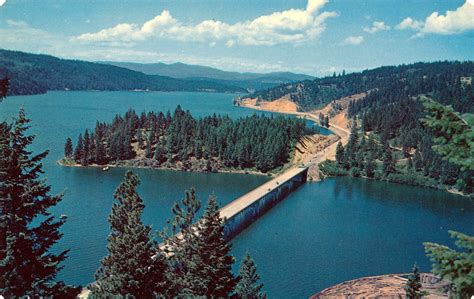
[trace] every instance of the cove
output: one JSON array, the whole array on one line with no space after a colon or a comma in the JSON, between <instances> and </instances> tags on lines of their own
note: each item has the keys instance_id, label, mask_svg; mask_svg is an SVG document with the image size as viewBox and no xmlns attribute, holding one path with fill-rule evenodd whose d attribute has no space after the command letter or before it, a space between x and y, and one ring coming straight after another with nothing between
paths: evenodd
<instances>
[{"instance_id":1,"label":"cove","mask_svg":"<svg viewBox=\"0 0 474 299\"><path fill-rule=\"evenodd\" d=\"M325 288L347 280L368 276L391 273L409 273L415 261L423 271L429 271L431 263L425 255L422 243L427 241L454 246L448 234L448 230L456 230L470 235L474 235L474 202L463 197L436 190L377 181L343 177L329 179L316 183L306 183L290 195L233 240L233 254L238 257L249 251L255 261L270 298L305 298Z\"/></svg>"},{"instance_id":2,"label":"cove","mask_svg":"<svg viewBox=\"0 0 474 299\"><path fill-rule=\"evenodd\" d=\"M302 298L330 285L362 276L409 271L416 261L424 271L429 270L430 263L424 254L422 242L429 241L452 245L446 230L452 229L474 235L474 203L465 198L439 191L387 183L347 178L337 178L318 183L306 183L231 241L237 269L241 258L248 249L255 259L269 298ZM28 117L32 119L32 133L37 136L32 149L35 153L49 148L50 153L43 163L46 176L55 193L65 191L64 199L52 212L57 215L68 214L68 222L61 228L64 235L55 250L72 249L58 278L70 283L83 284L91 282L101 259L106 253L106 240L109 230L107 218L114 200L112 196L125 171L119 168L104 172L97 169L59 167L55 162L62 157L64 142L67 137L75 137L86 128L93 128L96 121L109 121L118 113L123 114L131 107L139 113L144 110L173 111L178 103L197 117L212 114L227 114L234 118L262 112L231 106L234 95L225 94L173 92L50 92L43 95L10 97L0 104L0 120L9 120L17 114L19 106L24 105ZM222 206L267 181L268 177L237 174L210 174L141 169L135 169L142 182L139 191L145 202L144 223L152 225L154 231L162 228L170 216L172 203L182 197L186 188L195 187L199 198L204 201L214 192Z\"/></svg>"}]
</instances>

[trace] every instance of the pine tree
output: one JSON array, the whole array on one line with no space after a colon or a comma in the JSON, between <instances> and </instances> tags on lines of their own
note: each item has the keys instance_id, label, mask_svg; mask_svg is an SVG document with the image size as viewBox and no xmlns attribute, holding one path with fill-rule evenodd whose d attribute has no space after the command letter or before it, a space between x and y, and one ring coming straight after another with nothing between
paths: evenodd
<instances>
[{"instance_id":1,"label":"pine tree","mask_svg":"<svg viewBox=\"0 0 474 299\"><path fill-rule=\"evenodd\" d=\"M421 121L432 130L435 136L434 140L435 144L434 149L445 159L466 169L474 170L474 124L462 118L452 107L443 105L426 97L421 97L422 103L429 114Z\"/></svg>"},{"instance_id":2,"label":"pine tree","mask_svg":"<svg viewBox=\"0 0 474 299\"><path fill-rule=\"evenodd\" d=\"M200 277L205 283L205 287L206 291L205 296L208 298L228 298L233 290L237 282L232 273L232 265L235 259L230 254L231 246L226 243L224 239L224 224L219 214L219 208L215 196L210 196L207 205L206 210L202 219L199 223L198 234L198 248L197 253L200 257L202 264L200 267Z\"/></svg>"},{"instance_id":3,"label":"pine tree","mask_svg":"<svg viewBox=\"0 0 474 299\"><path fill-rule=\"evenodd\" d=\"M71 158L73 154L73 146L71 138L68 137L66 141L64 150L64 154L66 158Z\"/></svg>"},{"instance_id":4,"label":"pine tree","mask_svg":"<svg viewBox=\"0 0 474 299\"><path fill-rule=\"evenodd\" d=\"M90 140L88 130L86 129L84 136L83 154L82 155L81 163L83 166L87 166L89 165L90 147Z\"/></svg>"},{"instance_id":5,"label":"pine tree","mask_svg":"<svg viewBox=\"0 0 474 299\"><path fill-rule=\"evenodd\" d=\"M164 150L164 144L160 142L156 145L154 156L152 157L160 163L161 163L165 161L166 157Z\"/></svg>"},{"instance_id":6,"label":"pine tree","mask_svg":"<svg viewBox=\"0 0 474 299\"><path fill-rule=\"evenodd\" d=\"M95 162L99 165L105 164L107 159L106 158L106 151L104 146L102 143L101 138L97 135L96 134L95 143L95 149L96 147L95 156Z\"/></svg>"},{"instance_id":7,"label":"pine tree","mask_svg":"<svg viewBox=\"0 0 474 299\"><path fill-rule=\"evenodd\" d=\"M206 291L205 284L199 273L201 265L203 265L201 257L198 253L197 233L194 226L194 222L201 205L195 194L195 190L185 191L185 197L180 202L175 204L172 210L175 217L171 222L171 232L163 231L160 235L163 240L169 256L168 261L168 268L166 274L166 279L170 284L166 293L166 297L179 297L204 296Z\"/></svg>"},{"instance_id":8,"label":"pine tree","mask_svg":"<svg viewBox=\"0 0 474 299\"><path fill-rule=\"evenodd\" d=\"M344 147L340 141L339 141L337 145L336 152L336 160L341 166L344 162Z\"/></svg>"},{"instance_id":9,"label":"pine tree","mask_svg":"<svg viewBox=\"0 0 474 299\"><path fill-rule=\"evenodd\" d=\"M2 276L0 283L0 294L6 298L27 296L32 297L49 296L74 298L78 293L80 288L66 286L62 281L54 281L61 268L60 264L66 259L68 250L55 254L50 252L51 247L59 241L62 235L58 229L64 224L64 220L56 221L54 216L47 210L54 206L62 199L62 195L49 195L51 189L40 176L42 172L41 160L47 156L47 151L34 156L28 149L34 140L34 136L25 135L28 129L30 120L25 116L24 110L20 109L18 117L10 127L4 123L0 127L0 145L1 149L0 164L0 237L0 272Z\"/></svg>"},{"instance_id":10,"label":"pine tree","mask_svg":"<svg viewBox=\"0 0 474 299\"><path fill-rule=\"evenodd\" d=\"M415 264L413 268L413 273L410 274L408 278L407 282L405 286L406 296L407 299L417 299L422 298L423 292L421 291L422 287L419 270L416 264Z\"/></svg>"},{"instance_id":11,"label":"pine tree","mask_svg":"<svg viewBox=\"0 0 474 299\"><path fill-rule=\"evenodd\" d=\"M255 299L266 298L266 294L262 292L263 286L264 285L259 283L260 276L258 275L256 267L254 262L247 252L242 262L239 272L239 281L235 289L235 294L237 298L248 299Z\"/></svg>"},{"instance_id":12,"label":"pine tree","mask_svg":"<svg viewBox=\"0 0 474 299\"><path fill-rule=\"evenodd\" d=\"M449 231L450 236L457 239L455 243L457 247L464 249L461 251L456 251L446 246L427 242L423 244L425 248L426 253L433 263L431 272L453 283L455 287L455 298L468 298L474 294L474 273L473 269L474 251L474 237L453 231Z\"/></svg>"},{"instance_id":13,"label":"pine tree","mask_svg":"<svg viewBox=\"0 0 474 299\"><path fill-rule=\"evenodd\" d=\"M329 127L329 119L328 115L326 115L324 120L324 124L328 129Z\"/></svg>"},{"instance_id":14,"label":"pine tree","mask_svg":"<svg viewBox=\"0 0 474 299\"><path fill-rule=\"evenodd\" d=\"M345 155L344 159L346 164L353 166L356 161L355 160L355 156L357 151L358 141L358 133L357 124L355 120L354 118L349 140L345 148Z\"/></svg>"},{"instance_id":15,"label":"pine tree","mask_svg":"<svg viewBox=\"0 0 474 299\"><path fill-rule=\"evenodd\" d=\"M374 155L371 151L368 155L365 166L365 173L367 177L372 178L374 177L375 173L375 169L376 167L374 159Z\"/></svg>"},{"instance_id":16,"label":"pine tree","mask_svg":"<svg viewBox=\"0 0 474 299\"><path fill-rule=\"evenodd\" d=\"M80 134L78 138L77 145L76 143L76 148L74 154L74 158L76 162L77 163L81 163L82 159L83 159L84 151L83 141L82 134Z\"/></svg>"},{"instance_id":17,"label":"pine tree","mask_svg":"<svg viewBox=\"0 0 474 299\"><path fill-rule=\"evenodd\" d=\"M156 251L156 244L150 237L151 227L144 225L141 221L144 205L136 190L139 183L139 178L128 170L123 181L116 190L114 196L118 202L113 204L112 211L109 217L109 222L111 226L111 232L108 238L108 247L109 254L101 261L101 265L96 275L96 283L92 288L93 295L101 297L119 295L127 296L131 295L137 298L152 298L154 292L163 293L165 266L164 255Z\"/></svg>"},{"instance_id":18,"label":"pine tree","mask_svg":"<svg viewBox=\"0 0 474 299\"><path fill-rule=\"evenodd\" d=\"M7 76L6 78L0 79L0 102L1 102L6 98L9 88L9 79Z\"/></svg>"},{"instance_id":19,"label":"pine tree","mask_svg":"<svg viewBox=\"0 0 474 299\"><path fill-rule=\"evenodd\" d=\"M384 176L388 176L390 174L395 172L395 163L392 157L392 155L390 147L387 145L386 145L384 154L383 159L383 172Z\"/></svg>"}]
</instances>

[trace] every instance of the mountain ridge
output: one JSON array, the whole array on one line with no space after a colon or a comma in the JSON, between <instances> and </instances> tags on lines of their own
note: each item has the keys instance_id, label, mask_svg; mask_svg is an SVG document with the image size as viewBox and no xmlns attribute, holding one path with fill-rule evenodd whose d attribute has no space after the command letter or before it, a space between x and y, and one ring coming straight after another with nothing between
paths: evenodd
<instances>
[{"instance_id":1,"label":"mountain ridge","mask_svg":"<svg viewBox=\"0 0 474 299\"><path fill-rule=\"evenodd\" d=\"M227 71L207 66L191 64L187 64L179 62L167 64L162 62L152 63L117 62L111 61L97 61L100 63L122 67L142 72L149 75L159 75L182 79L189 78L204 78L224 80L250 80L261 79L263 78L268 80L297 81L309 79L313 79L316 77L308 75L290 72L277 72L261 73L245 72Z\"/></svg>"},{"instance_id":2,"label":"mountain ridge","mask_svg":"<svg viewBox=\"0 0 474 299\"><path fill-rule=\"evenodd\" d=\"M51 90L101 90L105 91L122 90L178 91L236 92L247 92L245 88L230 85L210 80L187 80L155 75L150 75L116 66L78 60L65 59L43 54L34 54L18 51L0 49L0 77L10 77L10 88L9 95L41 94Z\"/></svg>"}]
</instances>

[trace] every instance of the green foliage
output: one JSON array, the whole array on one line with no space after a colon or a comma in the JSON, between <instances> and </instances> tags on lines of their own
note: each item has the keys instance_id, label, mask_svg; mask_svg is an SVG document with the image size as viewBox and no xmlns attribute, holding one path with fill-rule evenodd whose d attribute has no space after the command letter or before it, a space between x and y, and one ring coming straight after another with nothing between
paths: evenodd
<instances>
[{"instance_id":1,"label":"green foliage","mask_svg":"<svg viewBox=\"0 0 474 299\"><path fill-rule=\"evenodd\" d=\"M383 156L383 172L384 176L387 176L395 172L395 163L392 156L392 152L389 146L387 145L385 148Z\"/></svg>"},{"instance_id":2,"label":"green foliage","mask_svg":"<svg viewBox=\"0 0 474 299\"><path fill-rule=\"evenodd\" d=\"M364 166L365 171L365 175L370 178L373 178L375 174L376 166L374 159L374 155L371 151L368 155L366 162Z\"/></svg>"},{"instance_id":3,"label":"green foliage","mask_svg":"<svg viewBox=\"0 0 474 299\"><path fill-rule=\"evenodd\" d=\"M344 147L340 141L339 141L337 145L335 157L338 164L343 165L344 163L345 152Z\"/></svg>"},{"instance_id":4,"label":"green foliage","mask_svg":"<svg viewBox=\"0 0 474 299\"><path fill-rule=\"evenodd\" d=\"M257 272L257 270L254 262L247 252L242 262L239 272L239 281L235 289L235 294L237 298L248 299L255 299L266 298L266 294L262 292L263 286L264 285L259 283L260 277Z\"/></svg>"},{"instance_id":5,"label":"green foliage","mask_svg":"<svg viewBox=\"0 0 474 299\"><path fill-rule=\"evenodd\" d=\"M455 293L457 298L468 298L474 294L474 237L453 231L449 231L451 237L457 239L455 243L462 251L456 251L446 246L428 242L424 243L425 251L433 263L432 268L432 272L453 283L455 287Z\"/></svg>"},{"instance_id":6,"label":"green foliage","mask_svg":"<svg viewBox=\"0 0 474 299\"><path fill-rule=\"evenodd\" d=\"M407 282L405 286L406 296L407 299L419 299L423 297L422 287L419 270L416 264L415 264L413 268L413 273L410 274L408 278Z\"/></svg>"},{"instance_id":7,"label":"green foliage","mask_svg":"<svg viewBox=\"0 0 474 299\"><path fill-rule=\"evenodd\" d=\"M221 167L236 168L256 168L263 173L281 166L286 162L297 141L306 134L313 132L306 128L304 120L294 118L258 116L254 116L233 120L226 116L218 116L214 115L199 119L193 118L189 111L183 111L179 105L172 115L165 116L162 112L156 113L152 112L138 116L133 110L129 110L123 117L117 115L111 124L97 123L94 133L90 137L88 131L79 136L75 152L75 160L82 165L110 163L138 158L137 153L133 150L134 146L139 147L140 137L144 131L148 135L146 157L156 164L181 162L184 168L193 161L204 159L217 161ZM107 153L100 155L102 159L98 160L93 150ZM97 143L94 150L90 148ZM91 142L95 138L97 142Z\"/></svg>"},{"instance_id":8,"label":"green foliage","mask_svg":"<svg viewBox=\"0 0 474 299\"><path fill-rule=\"evenodd\" d=\"M191 189L185 193L185 197L173 207L174 218L171 222L171 228L170 232L164 231L160 234L164 241L163 245L167 254L168 269L166 273L167 288L164 294L167 297L187 297L228 298L235 292L244 292L244 287L248 291L254 291L259 293L262 287L256 284L258 277L253 262L249 262L249 256L244 263L246 267L245 282L240 281L242 276L234 277L231 269L234 259L230 254L231 246L224 241L224 223L219 214L219 209L215 196L209 197L207 207L203 217L196 222L196 216L200 208L200 202L196 197L195 190ZM248 280L254 278L254 283Z\"/></svg>"},{"instance_id":9,"label":"green foliage","mask_svg":"<svg viewBox=\"0 0 474 299\"><path fill-rule=\"evenodd\" d=\"M204 215L199 223L199 233L197 239L198 246L197 253L201 258L202 262L199 274L206 286L205 296L208 298L228 298L236 285L237 281L233 276L231 267L234 262L234 258L230 254L231 246L226 243L224 239L224 224L219 214L219 208L215 196L210 195Z\"/></svg>"},{"instance_id":10,"label":"green foliage","mask_svg":"<svg viewBox=\"0 0 474 299\"><path fill-rule=\"evenodd\" d=\"M353 177L359 177L361 176L361 172L360 168L356 167L352 167L349 171L349 175Z\"/></svg>"},{"instance_id":11,"label":"green foliage","mask_svg":"<svg viewBox=\"0 0 474 299\"><path fill-rule=\"evenodd\" d=\"M6 98L9 88L9 79L7 76L6 78L0 79L0 102L1 102Z\"/></svg>"},{"instance_id":12,"label":"green foliage","mask_svg":"<svg viewBox=\"0 0 474 299\"><path fill-rule=\"evenodd\" d=\"M50 195L50 188L40 176L43 172L41 162L47 155L47 151L33 156L28 148L34 140L34 136L26 135L30 121L25 115L24 110L20 109L19 115L11 125L4 123L0 123L0 251L0 294L7 298L26 297L74 297L79 293L79 288L68 286L60 281L55 281L57 274L62 268L61 263L66 259L68 250L55 254L50 251L53 245L59 241L62 235L58 229L64 224L64 220L55 220L48 210L62 200L62 195Z\"/></svg>"},{"instance_id":13,"label":"green foliage","mask_svg":"<svg viewBox=\"0 0 474 299\"><path fill-rule=\"evenodd\" d=\"M64 156L67 158L71 158L73 155L73 146L71 138L67 138L64 149Z\"/></svg>"},{"instance_id":14,"label":"green foliage","mask_svg":"<svg viewBox=\"0 0 474 299\"><path fill-rule=\"evenodd\" d=\"M348 174L347 170L339 166L336 162L329 160L325 160L319 164L319 168L322 173L327 176L344 176Z\"/></svg>"},{"instance_id":15,"label":"green foliage","mask_svg":"<svg viewBox=\"0 0 474 299\"><path fill-rule=\"evenodd\" d=\"M301 107L304 112L328 104L334 100L359 93L371 91L375 95L385 97L379 103L383 102L393 94L402 95L408 95L431 94L443 104L452 104L456 111L465 112L474 112L472 101L473 97L472 85L460 85L460 77L469 75L474 73L474 65L473 61L463 62L445 62L419 63L396 66L386 66L357 73L345 74L337 77L331 76L284 84L264 90L259 90L247 97L258 98L265 100L275 100L284 96L288 96ZM348 113L351 118L354 114L354 110L358 110L365 103L360 101L351 103Z\"/></svg>"},{"instance_id":16,"label":"green foliage","mask_svg":"<svg viewBox=\"0 0 474 299\"><path fill-rule=\"evenodd\" d=\"M113 204L112 211L109 217L109 222L111 226L111 232L108 238L108 247L109 254L101 261L101 265L96 275L96 282L91 286L93 296L100 297L121 295L126 296L133 296L137 298L152 298L155 292L159 294L164 293L164 274L166 270L165 257L155 249L157 245L150 237L151 227L144 225L141 221L144 205L136 190L139 183L139 178L129 170L116 190L114 196L117 202Z\"/></svg>"},{"instance_id":17,"label":"green foliage","mask_svg":"<svg viewBox=\"0 0 474 299\"><path fill-rule=\"evenodd\" d=\"M155 75L149 75L123 68L109 65L75 60L66 60L46 55L38 55L0 49L0 78L6 76L10 78L10 90L9 94L14 95L45 93L49 90L138 90L171 91L205 91L228 92L245 92L246 89L229 85L225 82L219 82L211 80L195 80L189 79L185 80Z\"/></svg>"},{"instance_id":18,"label":"green foliage","mask_svg":"<svg viewBox=\"0 0 474 299\"><path fill-rule=\"evenodd\" d=\"M474 170L474 125L470 124L465 120L450 106L445 106L426 97L420 97L426 110L429 114L421 121L432 130L434 134L434 140L435 144L432 148L441 155L445 159L452 163L460 166L465 169Z\"/></svg>"},{"instance_id":19,"label":"green foliage","mask_svg":"<svg viewBox=\"0 0 474 299\"><path fill-rule=\"evenodd\" d=\"M166 273L166 279L170 284L166 291L166 296L171 298L197 295L204 296L206 291L204 281L200 276L200 268L203 264L202 258L198 253L197 231L193 225L201 205L195 194L195 190L185 191L185 197L179 202L174 205L173 210L174 218L171 222L171 232L163 231L160 236L164 239L164 244L168 257L168 269Z\"/></svg>"}]
</instances>

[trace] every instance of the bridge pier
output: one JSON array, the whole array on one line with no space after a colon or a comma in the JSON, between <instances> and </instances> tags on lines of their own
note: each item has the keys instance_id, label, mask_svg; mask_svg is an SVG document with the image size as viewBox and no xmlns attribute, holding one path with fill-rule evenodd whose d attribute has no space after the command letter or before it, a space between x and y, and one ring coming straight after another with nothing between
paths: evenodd
<instances>
[{"instance_id":1,"label":"bridge pier","mask_svg":"<svg viewBox=\"0 0 474 299\"><path fill-rule=\"evenodd\" d=\"M225 219L224 232L226 241L230 240L285 198L292 192L307 181L308 167L301 166L289 170L283 174L273 179L230 203L219 211L221 218Z\"/></svg>"}]
</instances>

